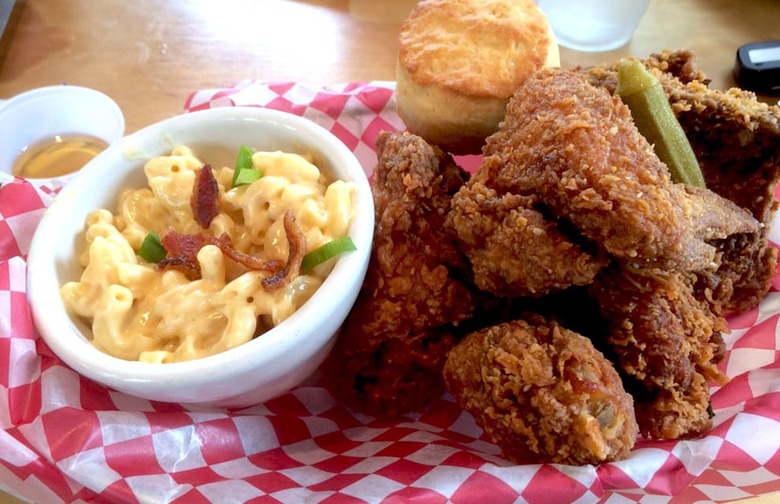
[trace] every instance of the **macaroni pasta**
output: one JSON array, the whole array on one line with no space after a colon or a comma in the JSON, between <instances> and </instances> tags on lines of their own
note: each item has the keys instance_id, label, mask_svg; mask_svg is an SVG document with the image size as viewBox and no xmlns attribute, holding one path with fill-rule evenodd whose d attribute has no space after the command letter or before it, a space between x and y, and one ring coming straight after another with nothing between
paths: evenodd
<instances>
[{"instance_id":1,"label":"macaroni pasta","mask_svg":"<svg viewBox=\"0 0 780 504\"><path fill-rule=\"evenodd\" d=\"M145 237L153 230L162 235L167 229L186 234L228 235L234 250L264 259L287 260L288 245L283 222L284 213L292 209L298 226L305 236L307 252L347 234L354 211L353 201L354 185L343 181L326 182L322 173L311 161L300 155L278 152L255 152L251 162L262 176L250 185L231 188L233 168L213 169L218 188L218 213L204 230L193 217L190 203L197 172L203 165L188 147L177 146L170 155L151 159L143 166L149 187L125 191L120 197L116 214L104 209L91 212L85 223L87 248L81 258L84 270L79 281L66 283L61 289L61 295L70 312L91 322L95 347L119 358L159 363L189 360L221 352L246 342L286 319L307 300L323 281L332 266L332 261L320 265L278 290L266 290L261 282L270 272L250 270L224 256L218 245L206 244L196 254L202 276L194 281L174 269L162 270L140 258L137 253Z\"/></svg>"}]
</instances>

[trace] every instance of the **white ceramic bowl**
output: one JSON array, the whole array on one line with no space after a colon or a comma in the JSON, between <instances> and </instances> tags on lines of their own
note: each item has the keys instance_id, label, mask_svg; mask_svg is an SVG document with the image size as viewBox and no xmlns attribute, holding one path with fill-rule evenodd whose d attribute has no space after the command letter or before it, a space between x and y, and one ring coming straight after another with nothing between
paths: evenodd
<instances>
[{"instance_id":1,"label":"white ceramic bowl","mask_svg":"<svg viewBox=\"0 0 780 504\"><path fill-rule=\"evenodd\" d=\"M332 347L338 330L355 301L366 272L373 234L374 218L373 200L365 173L352 152L330 132L312 122L294 115L267 109L244 107L224 107L177 116L153 125L119 140L85 166L63 189L44 215L34 236L28 258L28 294L36 326L47 345L69 366L86 377L116 390L151 400L223 407L241 407L269 400L295 387L316 370ZM168 154L176 143L195 147L200 155L214 166L232 165L239 146L245 144L257 149L315 154L323 171L357 185L357 211L349 233L358 250L340 257L323 284L299 310L278 326L249 342L222 353L188 362L157 364L125 361L99 351L89 343L90 327L66 313L58 290L65 282L78 279L81 273L76 245L83 242L84 220L88 213L97 208L114 209L118 193L124 188L145 186L142 164L150 157Z\"/></svg>"},{"instance_id":2,"label":"white ceramic bowl","mask_svg":"<svg viewBox=\"0 0 780 504\"><path fill-rule=\"evenodd\" d=\"M43 140L51 139L58 135L79 134L97 137L109 144L122 137L125 128L124 117L118 105L108 96L94 89L70 85L55 85L30 90L15 96L6 101L0 103L0 136L3 140L0 144L0 182L5 178L11 180L13 163L23 150ZM72 173L56 177L41 179L31 179L31 181L57 186L61 186L76 174Z\"/></svg>"}]
</instances>

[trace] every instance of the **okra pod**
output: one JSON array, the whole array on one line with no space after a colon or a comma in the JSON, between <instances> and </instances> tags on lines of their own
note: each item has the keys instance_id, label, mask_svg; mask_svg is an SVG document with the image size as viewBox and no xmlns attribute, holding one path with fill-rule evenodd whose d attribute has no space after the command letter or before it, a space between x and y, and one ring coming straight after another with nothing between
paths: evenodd
<instances>
[{"instance_id":1,"label":"okra pod","mask_svg":"<svg viewBox=\"0 0 780 504\"><path fill-rule=\"evenodd\" d=\"M658 79L647 70L641 62L631 59L624 59L618 63L618 80L616 93L629 108L633 119L639 131L653 146L656 154L668 167L673 181L701 187L705 187L705 181L696 157L682 127L676 117Z\"/></svg>"}]
</instances>

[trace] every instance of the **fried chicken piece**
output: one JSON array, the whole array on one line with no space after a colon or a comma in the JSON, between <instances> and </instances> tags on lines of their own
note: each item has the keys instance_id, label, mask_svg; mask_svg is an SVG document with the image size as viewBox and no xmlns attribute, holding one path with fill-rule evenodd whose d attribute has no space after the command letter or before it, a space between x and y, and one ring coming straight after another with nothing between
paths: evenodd
<instances>
[{"instance_id":1,"label":"fried chicken piece","mask_svg":"<svg viewBox=\"0 0 780 504\"><path fill-rule=\"evenodd\" d=\"M625 392L615 367L585 337L537 317L532 323L521 320L496 325L470 334L449 353L443 372L448 389L466 411L470 413L507 458L516 463L536 463L595 464L624 458L633 447L638 431L631 396Z\"/></svg>"},{"instance_id":2,"label":"fried chicken piece","mask_svg":"<svg viewBox=\"0 0 780 504\"><path fill-rule=\"evenodd\" d=\"M762 223L768 224L770 216L778 209L778 202L773 196L775 187L780 179L780 108L758 101L754 93L736 88L725 91L708 89L706 76L696 68L695 54L690 51L663 51L644 60L645 65L654 69L701 166L708 188L746 209ZM614 93L617 81L616 64L587 69L583 71L590 83Z\"/></svg>"},{"instance_id":3,"label":"fried chicken piece","mask_svg":"<svg viewBox=\"0 0 780 504\"><path fill-rule=\"evenodd\" d=\"M597 252L586 244L578 244L560 228L556 221L548 218L535 208L539 203L539 197L510 194L499 194L479 179L459 191L452 201L452 211L448 218L447 225L456 231L462 247L468 254L473 270L474 282L480 289L499 296L539 296L564 289L572 285L588 285L601 268L607 264L606 258L598 256Z\"/></svg>"},{"instance_id":4,"label":"fried chicken piece","mask_svg":"<svg viewBox=\"0 0 780 504\"><path fill-rule=\"evenodd\" d=\"M780 175L780 107L767 105L757 101L752 93L733 89L726 92L710 91L698 82L692 82L683 87L672 87L672 79L667 79L670 100L700 162L708 187L746 209L764 226L758 231L724 239L715 243L720 254L720 266L716 272L717 284L706 293L723 313L739 313L755 307L768 291L778 263L778 251L769 242L767 238L772 218L779 207L774 194ZM716 124L717 128L706 126ZM713 285L713 277L708 284Z\"/></svg>"},{"instance_id":5,"label":"fried chicken piece","mask_svg":"<svg viewBox=\"0 0 780 504\"><path fill-rule=\"evenodd\" d=\"M324 367L329 387L336 397L360 411L376 416L390 417L423 407L444 390L441 370L446 354L458 340L456 325L471 316L475 306L471 291L462 272L466 270L466 261L442 225L449 210L452 194L460 188L467 176L448 155L412 134L381 132L377 139L378 159L372 184L376 216L376 226L368 273L358 298Z\"/></svg>"},{"instance_id":6,"label":"fried chicken piece","mask_svg":"<svg viewBox=\"0 0 780 504\"><path fill-rule=\"evenodd\" d=\"M657 75L701 165L708 188L748 210L763 226L759 231L712 242L718 250L720 266L715 274L708 273L700 281L701 295L710 298L716 309L724 313L742 312L755 306L770 288L770 281L777 267L777 251L767 240L769 225L778 205L773 193L780 178L780 107L760 103L753 93L737 89L723 91L707 89L708 78L696 67L695 54L690 51L665 51L651 56L643 62L649 67L658 70ZM582 70L590 82L613 93L617 82L615 64Z\"/></svg>"},{"instance_id":7,"label":"fried chicken piece","mask_svg":"<svg viewBox=\"0 0 780 504\"><path fill-rule=\"evenodd\" d=\"M591 273L597 280L593 289L610 327L609 341L626 375L641 384L642 432L663 439L697 434L711 425L708 413L708 383L722 378L715 365L724 353L720 333L728 328L706 296L696 298L697 272L711 276L723 254L712 243L761 231L760 223L745 210L710 190L672 183L668 170L633 124L628 108L618 98L588 83L582 74L557 68L538 72L520 88L510 102L502 129L487 140L484 160L475 176L455 195L447 224L457 232L476 273L516 282L528 281L529 273L511 262L538 254L551 254L564 249L555 241L557 249L538 246L551 238L548 229L587 257L589 249L597 251L590 257ZM531 210L541 217L532 238L511 239L512 233L494 224L517 212L524 216ZM561 265L560 270L571 271L571 254L558 253L550 258ZM614 260L614 266L603 272L605 258ZM480 252L479 248L495 247L501 253ZM586 285L589 279L584 275L578 278L578 285ZM536 268L540 276L549 275L549 269ZM507 280L506 294L515 286ZM565 287L564 280L554 286Z\"/></svg>"},{"instance_id":8,"label":"fried chicken piece","mask_svg":"<svg viewBox=\"0 0 780 504\"><path fill-rule=\"evenodd\" d=\"M709 83L709 79L697 66L695 52L688 50L665 50L658 53L654 53L642 60L643 64L655 74L661 80L666 92L669 83L664 81L672 78L680 84L685 84L695 81L705 86ZM616 60L607 64L585 68L577 66L576 70L583 72L590 83L595 86L607 89L610 94L615 94L617 83L617 66L620 60Z\"/></svg>"},{"instance_id":9,"label":"fried chicken piece","mask_svg":"<svg viewBox=\"0 0 780 504\"><path fill-rule=\"evenodd\" d=\"M637 379L638 387L634 386L637 413L643 433L661 439L674 439L704 432L710 427L709 386L711 382L724 380L715 367L725 352L721 334L727 330L723 315L747 310L756 305L768 291L777 265L777 252L767 239L769 225L778 205L773 194L780 175L780 109L760 103L752 93L735 89L724 92L708 89L706 76L696 68L694 53L687 51L664 51L645 60L647 66L654 69L691 144L702 169L708 188L749 211L761 224L760 228L709 241L716 249L716 268L697 271L693 276L675 277L673 281L619 279L604 282L605 274L596 284L602 303L616 320L611 321L615 331L612 336L628 372ZM613 92L617 81L615 64L583 70L592 84ZM637 323L642 312L655 315ZM681 378L678 384L668 378L676 375Z\"/></svg>"},{"instance_id":10,"label":"fried chicken piece","mask_svg":"<svg viewBox=\"0 0 780 504\"><path fill-rule=\"evenodd\" d=\"M642 434L661 439L674 439L696 435L708 430L711 425L709 410L709 385L713 382L725 383L726 378L716 366L726 352L721 334L728 331L727 320L713 313L707 301L697 299L694 292L695 274L635 269L615 265L601 272L590 290L598 302L602 316L607 321L609 334L608 341L618 358L622 371L638 384L632 391L637 405L637 417Z\"/></svg>"},{"instance_id":11,"label":"fried chicken piece","mask_svg":"<svg viewBox=\"0 0 780 504\"><path fill-rule=\"evenodd\" d=\"M689 191L684 184L672 184L667 168L654 153L651 146L634 125L627 106L604 90L590 85L582 74L562 69L549 69L538 72L520 87L510 102L501 130L489 138L484 151L485 157L476 180L487 184L501 194L537 195L544 206L544 211L553 218L568 222L582 235L607 255L645 267L690 271L710 268L715 258L715 249L708 241L757 228L757 223L746 212L727 200L711 196L705 191ZM717 215L729 218L710 220L701 209L712 204Z\"/></svg>"}]
</instances>

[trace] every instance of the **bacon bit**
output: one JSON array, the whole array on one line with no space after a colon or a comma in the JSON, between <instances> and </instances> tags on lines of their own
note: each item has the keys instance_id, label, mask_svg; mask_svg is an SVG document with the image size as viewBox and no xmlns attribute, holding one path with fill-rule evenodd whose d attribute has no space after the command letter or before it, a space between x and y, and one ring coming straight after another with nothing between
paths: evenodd
<instances>
[{"instance_id":1,"label":"bacon bit","mask_svg":"<svg viewBox=\"0 0 780 504\"><path fill-rule=\"evenodd\" d=\"M218 185L209 164L204 164L197 172L190 203L192 212L194 219L202 228L207 229L214 217L218 216Z\"/></svg>"},{"instance_id":2,"label":"bacon bit","mask_svg":"<svg viewBox=\"0 0 780 504\"><path fill-rule=\"evenodd\" d=\"M191 260L195 260L197 253L208 241L211 237L204 234L185 234L170 230L166 230L161 238L161 243L170 257L182 257Z\"/></svg>"},{"instance_id":3,"label":"bacon bit","mask_svg":"<svg viewBox=\"0 0 780 504\"><path fill-rule=\"evenodd\" d=\"M263 279L262 283L265 289L269 291L274 291L290 283L293 279L299 275L302 261L306 251L306 237L300 229L295 220L294 213L290 210L286 210L283 221L289 247L287 263L279 270L272 275Z\"/></svg>"},{"instance_id":4,"label":"bacon bit","mask_svg":"<svg viewBox=\"0 0 780 504\"><path fill-rule=\"evenodd\" d=\"M200 266L197 260L197 253L207 242L208 235L181 234L171 230L167 230L161 237L161 242L167 253L166 258L160 261L157 266L161 270L174 269L180 271L191 281L201 278Z\"/></svg>"},{"instance_id":5,"label":"bacon bit","mask_svg":"<svg viewBox=\"0 0 780 504\"><path fill-rule=\"evenodd\" d=\"M283 262L276 260L265 260L240 252L233 248L229 236L224 234L218 238L205 234L183 234L168 229L161 238L161 242L167 253L166 258L159 262L157 266L161 269L175 269L182 272L189 280L196 280L201 278L200 266L197 260L197 254L202 247L209 244L219 247L223 254L238 263L252 270L270 271L276 273L284 267Z\"/></svg>"},{"instance_id":6,"label":"bacon bit","mask_svg":"<svg viewBox=\"0 0 780 504\"><path fill-rule=\"evenodd\" d=\"M194 281L201 278L201 272L199 264L197 261L191 262L182 257L167 257L156 265L158 269L165 270L176 270L184 274L187 279Z\"/></svg>"},{"instance_id":7,"label":"bacon bit","mask_svg":"<svg viewBox=\"0 0 780 504\"><path fill-rule=\"evenodd\" d=\"M266 260L240 252L232 247L228 236L223 234L216 244L226 256L238 263L243 265L249 269L276 272L280 270L284 265L280 260Z\"/></svg>"}]
</instances>

